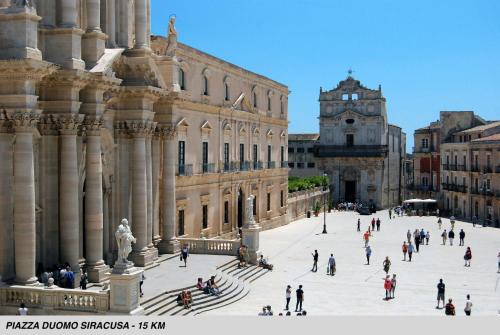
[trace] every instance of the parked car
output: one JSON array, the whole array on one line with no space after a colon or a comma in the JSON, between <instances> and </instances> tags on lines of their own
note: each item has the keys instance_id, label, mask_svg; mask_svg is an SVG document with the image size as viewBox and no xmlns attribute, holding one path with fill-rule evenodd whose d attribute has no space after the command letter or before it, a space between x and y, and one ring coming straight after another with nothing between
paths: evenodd
<instances>
[{"instance_id":1,"label":"parked car","mask_svg":"<svg viewBox=\"0 0 500 335\"><path fill-rule=\"evenodd\" d=\"M369 207L367 206L361 206L363 207L358 207L358 213L361 215L371 215L371 211Z\"/></svg>"}]
</instances>

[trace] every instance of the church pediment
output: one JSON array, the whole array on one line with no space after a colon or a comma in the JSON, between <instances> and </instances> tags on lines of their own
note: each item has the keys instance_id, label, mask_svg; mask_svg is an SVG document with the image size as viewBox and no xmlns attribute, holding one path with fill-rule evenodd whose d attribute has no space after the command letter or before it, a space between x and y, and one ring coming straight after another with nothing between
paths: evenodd
<instances>
[{"instance_id":1,"label":"church pediment","mask_svg":"<svg viewBox=\"0 0 500 335\"><path fill-rule=\"evenodd\" d=\"M142 57L130 57L122 56L120 59L114 62L112 67L117 77L123 80L123 86L149 86L166 89L167 88L160 71L152 58L148 56Z\"/></svg>"}]
</instances>

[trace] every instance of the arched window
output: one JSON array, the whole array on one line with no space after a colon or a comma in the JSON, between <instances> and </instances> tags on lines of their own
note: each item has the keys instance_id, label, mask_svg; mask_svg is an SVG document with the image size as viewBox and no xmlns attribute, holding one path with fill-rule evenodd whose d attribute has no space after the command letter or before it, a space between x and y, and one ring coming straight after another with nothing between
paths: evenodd
<instances>
[{"instance_id":1,"label":"arched window","mask_svg":"<svg viewBox=\"0 0 500 335\"><path fill-rule=\"evenodd\" d=\"M283 114L284 114L284 101L283 96L281 96L280 101L280 113Z\"/></svg>"},{"instance_id":2,"label":"arched window","mask_svg":"<svg viewBox=\"0 0 500 335\"><path fill-rule=\"evenodd\" d=\"M257 99L257 95L256 92L253 92L253 107L256 108L257 108L257 103L258 103Z\"/></svg>"},{"instance_id":3,"label":"arched window","mask_svg":"<svg viewBox=\"0 0 500 335\"><path fill-rule=\"evenodd\" d=\"M185 73L183 69L179 69L179 76L178 81L179 79L179 85L181 90L185 90L186 88L185 77Z\"/></svg>"},{"instance_id":4,"label":"arched window","mask_svg":"<svg viewBox=\"0 0 500 335\"><path fill-rule=\"evenodd\" d=\"M206 96L210 95L209 94L209 82L207 76L204 75L203 78L203 94Z\"/></svg>"},{"instance_id":5,"label":"arched window","mask_svg":"<svg viewBox=\"0 0 500 335\"><path fill-rule=\"evenodd\" d=\"M272 105L271 107L272 103L271 105L271 98L268 94L267 102L269 103L267 103L268 111L271 111L272 107L271 109Z\"/></svg>"},{"instance_id":6,"label":"arched window","mask_svg":"<svg viewBox=\"0 0 500 335\"><path fill-rule=\"evenodd\" d=\"M230 99L230 94L229 87L228 83L224 83L225 100L225 101L229 101Z\"/></svg>"}]
</instances>

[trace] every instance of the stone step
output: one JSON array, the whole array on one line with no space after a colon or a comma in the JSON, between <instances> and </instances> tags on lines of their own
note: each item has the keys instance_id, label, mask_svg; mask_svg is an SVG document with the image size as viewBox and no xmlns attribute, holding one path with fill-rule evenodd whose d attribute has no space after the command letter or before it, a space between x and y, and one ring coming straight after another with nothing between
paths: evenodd
<instances>
[{"instance_id":1,"label":"stone step","mask_svg":"<svg viewBox=\"0 0 500 335\"><path fill-rule=\"evenodd\" d=\"M195 316L206 312L224 307L230 305L239 301L243 299L250 293L250 289L246 284L242 292L225 302L215 306L203 308L204 309L199 309L193 312ZM184 315L188 315L190 314L186 314Z\"/></svg>"},{"instance_id":2,"label":"stone step","mask_svg":"<svg viewBox=\"0 0 500 335\"><path fill-rule=\"evenodd\" d=\"M217 304L217 301L223 301L227 298L224 297L231 296L239 287L237 280L232 280L228 287L221 288L221 295L217 296L207 294L204 298L193 300L192 308L197 308L197 306L203 306L211 304ZM167 304L162 308L154 313L154 315L177 315L185 310L184 306L179 306L175 300Z\"/></svg>"},{"instance_id":3,"label":"stone step","mask_svg":"<svg viewBox=\"0 0 500 335\"><path fill-rule=\"evenodd\" d=\"M240 278L242 279L242 280L251 282L251 279L255 277L257 277L259 278L268 272L269 270L260 267L256 267L254 270Z\"/></svg>"},{"instance_id":4,"label":"stone step","mask_svg":"<svg viewBox=\"0 0 500 335\"><path fill-rule=\"evenodd\" d=\"M239 260L237 259L235 259L228 262L217 267L216 269L220 271L225 271L225 270L238 264L239 262Z\"/></svg>"}]
</instances>

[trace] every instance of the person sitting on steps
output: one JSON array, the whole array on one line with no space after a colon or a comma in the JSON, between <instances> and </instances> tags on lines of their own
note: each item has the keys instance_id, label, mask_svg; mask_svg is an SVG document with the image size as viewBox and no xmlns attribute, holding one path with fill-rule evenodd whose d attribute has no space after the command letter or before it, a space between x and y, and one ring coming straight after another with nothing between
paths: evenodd
<instances>
[{"instance_id":1,"label":"person sitting on steps","mask_svg":"<svg viewBox=\"0 0 500 335\"><path fill-rule=\"evenodd\" d=\"M259 263L259 267L263 267L264 269L273 270L273 265L268 263L266 259L264 259L263 255L260 255Z\"/></svg>"}]
</instances>

